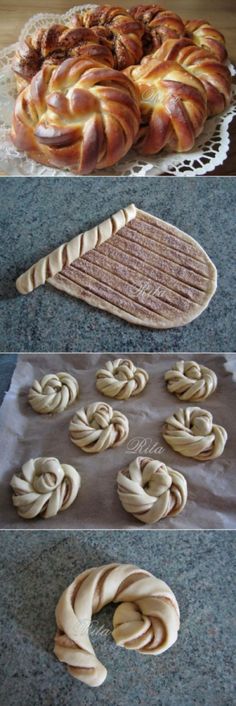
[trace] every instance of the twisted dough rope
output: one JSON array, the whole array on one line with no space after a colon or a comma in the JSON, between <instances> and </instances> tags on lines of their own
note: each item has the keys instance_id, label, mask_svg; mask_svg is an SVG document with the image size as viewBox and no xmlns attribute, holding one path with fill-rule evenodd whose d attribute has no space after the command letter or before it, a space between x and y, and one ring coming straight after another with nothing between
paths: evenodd
<instances>
[{"instance_id":1,"label":"twisted dough rope","mask_svg":"<svg viewBox=\"0 0 236 706\"><path fill-rule=\"evenodd\" d=\"M177 638L179 626L179 608L175 597L168 585L148 572L130 564L115 564L115 563L89 569L80 574L64 592L59 600L56 609L56 620L58 629L55 639L55 646L54 651L58 659L66 664L71 675L92 687L97 687L103 683L107 675L107 670L97 658L89 638L89 631L92 615L99 612L104 606L111 602L121 604L116 608L113 618L113 629L112 636L117 644L128 649L132 649L144 654L155 655L163 652L173 645Z\"/></svg>"},{"instance_id":2,"label":"twisted dough rope","mask_svg":"<svg viewBox=\"0 0 236 706\"><path fill-rule=\"evenodd\" d=\"M96 376L96 387L103 395L121 400L124 400L136 395L140 394L147 384L149 377L148 373L143 368L136 368L132 361L128 359L123 359L119 358L112 361L108 361L103 368L97 371Z\"/></svg>"},{"instance_id":3,"label":"twisted dough rope","mask_svg":"<svg viewBox=\"0 0 236 706\"><path fill-rule=\"evenodd\" d=\"M57 515L58 512L66 510L74 501L78 493L81 481L79 473L71 466L67 464L61 464L57 458L41 458L31 459L22 466L20 475L14 475L11 481L11 486L14 492L12 499L14 505L17 509L18 514L25 519L32 519L39 515L47 519Z\"/></svg>"},{"instance_id":4,"label":"twisted dough rope","mask_svg":"<svg viewBox=\"0 0 236 706\"><path fill-rule=\"evenodd\" d=\"M212 370L194 361L188 361L180 360L175 363L170 370L165 373L165 380L167 384L167 388L169 392L176 395L180 400L196 402L205 400L214 392L217 386L217 376Z\"/></svg>"},{"instance_id":5,"label":"twisted dough rope","mask_svg":"<svg viewBox=\"0 0 236 706\"><path fill-rule=\"evenodd\" d=\"M138 457L123 471L119 471L117 478L119 498L124 509L142 522L149 524L157 522L167 516L174 516L180 513L184 509L187 499L187 484L185 479L182 474L166 466L165 463L146 457Z\"/></svg>"},{"instance_id":6,"label":"twisted dough rope","mask_svg":"<svg viewBox=\"0 0 236 706\"><path fill-rule=\"evenodd\" d=\"M223 452L228 436L226 430L221 426L214 424L212 415L209 411L196 407L188 407L185 409L180 409L166 420L163 429L163 437L168 444L177 452L184 456L193 458L199 461L206 461L220 456Z\"/></svg>"},{"instance_id":7,"label":"twisted dough rope","mask_svg":"<svg viewBox=\"0 0 236 706\"><path fill-rule=\"evenodd\" d=\"M22 294L26 294L32 291L52 278L62 270L64 266L69 266L72 262L100 245L115 234L136 216L136 208L134 204L131 204L125 208L120 210L99 225L74 237L71 241L64 243L49 254L41 259L31 267L16 280L16 289Z\"/></svg>"},{"instance_id":8,"label":"twisted dough rope","mask_svg":"<svg viewBox=\"0 0 236 706\"><path fill-rule=\"evenodd\" d=\"M55 414L63 411L77 399L79 395L79 386L77 380L69 373L62 372L56 374L50 373L44 376L40 381L34 380L29 392L28 400L33 410L40 414Z\"/></svg>"},{"instance_id":9,"label":"twisted dough rope","mask_svg":"<svg viewBox=\"0 0 236 706\"><path fill-rule=\"evenodd\" d=\"M129 425L127 417L120 412L114 409L109 405L105 403L96 402L91 404L86 408L81 408L74 416L69 426L69 430L71 441L77 446L87 453L98 453L112 447L120 446L127 439L129 431Z\"/></svg>"}]
</instances>

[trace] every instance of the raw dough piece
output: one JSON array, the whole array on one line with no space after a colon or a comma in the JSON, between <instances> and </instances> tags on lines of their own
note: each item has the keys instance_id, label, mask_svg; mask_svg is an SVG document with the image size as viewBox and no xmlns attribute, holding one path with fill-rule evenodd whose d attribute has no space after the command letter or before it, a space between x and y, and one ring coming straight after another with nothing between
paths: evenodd
<instances>
[{"instance_id":1,"label":"raw dough piece","mask_svg":"<svg viewBox=\"0 0 236 706\"><path fill-rule=\"evenodd\" d=\"M49 457L41 458L31 459L22 466L21 474L13 476L11 483L14 493L12 499L13 503L16 508L19 515L25 519L32 519L39 515L45 518L55 517L58 512L66 510L74 501L78 493L80 486L80 476L77 470L68 464L61 464L58 459Z\"/></svg>"},{"instance_id":2,"label":"raw dough piece","mask_svg":"<svg viewBox=\"0 0 236 706\"><path fill-rule=\"evenodd\" d=\"M71 441L77 446L87 453L98 453L112 447L120 446L127 439L129 431L129 425L127 417L119 411L115 410L109 405L105 403L95 402L86 408L82 408L76 412L69 426L69 430Z\"/></svg>"},{"instance_id":3,"label":"raw dough piece","mask_svg":"<svg viewBox=\"0 0 236 706\"><path fill-rule=\"evenodd\" d=\"M174 516L180 513L185 506L187 499L187 484L185 479L182 474L166 466L165 463L146 457L137 457L124 471L120 471L117 476L118 490L118 494L122 505L127 512L133 514L139 521L149 524L157 522L167 516Z\"/></svg>"},{"instance_id":4,"label":"raw dough piece","mask_svg":"<svg viewBox=\"0 0 236 706\"><path fill-rule=\"evenodd\" d=\"M217 386L217 377L215 373L208 368L193 361L180 360L175 363L172 368L165 373L165 380L167 384L167 388L169 392L176 395L181 400L195 402L202 401L208 398L215 390Z\"/></svg>"},{"instance_id":5,"label":"raw dough piece","mask_svg":"<svg viewBox=\"0 0 236 706\"><path fill-rule=\"evenodd\" d=\"M135 324L160 329L183 326L197 317L208 305L215 292L217 284L216 268L200 245L192 238L173 226L149 214L135 208L133 204L97 228L78 236L69 243L65 244L38 262L17 280L17 289L22 293L26 293L48 280L54 287ZM116 219L116 227L110 227ZM114 218L121 213L119 219Z\"/></svg>"},{"instance_id":6,"label":"raw dough piece","mask_svg":"<svg viewBox=\"0 0 236 706\"><path fill-rule=\"evenodd\" d=\"M103 395L121 400L124 400L136 395L140 394L147 384L149 377L148 373L144 369L136 367L131 360L118 358L112 361L108 361L103 368L96 373L96 387Z\"/></svg>"},{"instance_id":7,"label":"raw dough piece","mask_svg":"<svg viewBox=\"0 0 236 706\"><path fill-rule=\"evenodd\" d=\"M163 428L163 437L173 450L184 456L192 458L199 461L205 461L219 457L223 453L227 438L227 431L221 426L214 424L212 415L209 411L196 407L188 407L185 409L180 409L171 416L167 418Z\"/></svg>"},{"instance_id":8,"label":"raw dough piece","mask_svg":"<svg viewBox=\"0 0 236 706\"><path fill-rule=\"evenodd\" d=\"M79 386L77 381L70 373L65 372L54 374L52 373L44 375L40 381L34 380L29 392L28 400L33 410L40 414L51 414L62 412L79 397Z\"/></svg>"},{"instance_id":9,"label":"raw dough piece","mask_svg":"<svg viewBox=\"0 0 236 706\"><path fill-rule=\"evenodd\" d=\"M121 604L116 608L113 618L113 629L112 636L117 645L148 655L160 654L173 645L177 638L179 626L179 608L175 596L167 584L146 571L132 565L115 563L89 569L80 574L64 592L59 600L56 610L56 619L58 630L55 639L55 646L54 651L58 659L66 664L71 675L92 687L96 687L102 684L106 678L107 671L103 664L97 658L89 637L89 629L93 613L97 613L106 605L111 602Z\"/></svg>"}]
</instances>

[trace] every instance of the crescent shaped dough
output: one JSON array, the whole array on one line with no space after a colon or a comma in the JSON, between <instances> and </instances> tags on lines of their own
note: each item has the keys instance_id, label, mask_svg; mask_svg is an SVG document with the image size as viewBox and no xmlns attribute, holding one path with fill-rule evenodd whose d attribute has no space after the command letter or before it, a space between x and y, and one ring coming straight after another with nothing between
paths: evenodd
<instances>
[{"instance_id":1,"label":"crescent shaped dough","mask_svg":"<svg viewBox=\"0 0 236 706\"><path fill-rule=\"evenodd\" d=\"M134 204L131 204L125 208L120 210L112 216L97 226L76 236L68 243L64 243L49 254L41 259L24 273L16 280L16 288L22 294L26 294L33 291L36 288L52 278L61 271L63 267L68 266L76 259L100 245L107 240L135 217L136 211Z\"/></svg>"},{"instance_id":2,"label":"crescent shaped dough","mask_svg":"<svg viewBox=\"0 0 236 706\"><path fill-rule=\"evenodd\" d=\"M167 388L169 392L176 395L181 400L195 402L202 401L208 398L215 390L217 386L217 376L212 370L194 361L190 361L180 360L175 363L170 370L165 373L165 380L167 384Z\"/></svg>"},{"instance_id":3,"label":"crescent shaped dough","mask_svg":"<svg viewBox=\"0 0 236 706\"><path fill-rule=\"evenodd\" d=\"M29 392L28 400L33 410L40 414L55 414L63 411L77 399L79 395L79 386L77 381L71 374L64 372L55 374L51 373L44 375L40 381L34 380Z\"/></svg>"},{"instance_id":4,"label":"crescent shaped dough","mask_svg":"<svg viewBox=\"0 0 236 706\"><path fill-rule=\"evenodd\" d=\"M123 508L143 523L151 524L157 522L167 516L174 516L180 513L185 506L187 499L187 484L185 479L182 474L166 466L165 463L146 457L138 457L132 461L127 469L119 472L117 477L118 489L118 494Z\"/></svg>"},{"instance_id":5,"label":"crescent shaped dough","mask_svg":"<svg viewBox=\"0 0 236 706\"><path fill-rule=\"evenodd\" d=\"M39 515L45 518L54 517L58 512L66 510L74 501L77 496L80 486L80 476L77 470L68 464L61 464L59 460L55 458L48 457L31 459L24 464L19 475L14 475L11 481L11 486L14 492L12 499L13 503L17 510L19 516L25 519L32 519Z\"/></svg>"},{"instance_id":6,"label":"crescent shaped dough","mask_svg":"<svg viewBox=\"0 0 236 706\"><path fill-rule=\"evenodd\" d=\"M112 447L120 446L127 439L129 431L129 425L127 417L117 410L113 410L111 406L105 403L96 402L91 404L86 408L82 408L76 412L69 426L69 430L71 441L77 446L87 453L98 453Z\"/></svg>"},{"instance_id":7,"label":"crescent shaped dough","mask_svg":"<svg viewBox=\"0 0 236 706\"><path fill-rule=\"evenodd\" d=\"M223 452L228 436L226 430L221 426L214 424L212 415L209 411L196 407L188 407L185 409L180 409L171 416L167 418L163 428L163 437L168 444L177 452L184 456L192 458L199 461L206 461L220 456Z\"/></svg>"},{"instance_id":8,"label":"crescent shaped dough","mask_svg":"<svg viewBox=\"0 0 236 706\"><path fill-rule=\"evenodd\" d=\"M112 361L106 362L105 366L96 373L96 387L103 395L121 400L124 400L136 395L140 394L147 384L149 377L148 373L143 369L136 367L131 360L118 358Z\"/></svg>"},{"instance_id":9,"label":"crescent shaped dough","mask_svg":"<svg viewBox=\"0 0 236 706\"><path fill-rule=\"evenodd\" d=\"M119 564L115 563L89 569L80 574L64 592L60 598L56 608L56 621L58 629L55 639L55 646L54 651L58 659L66 664L71 675L92 687L96 687L102 684L106 678L107 671L103 664L97 658L89 637L89 629L93 613L97 613L106 605L111 602L119 604L115 611L113 618L113 630L112 635L117 645L148 655L155 655L163 652L173 645L177 638L179 627L179 608L175 596L167 584L139 567L127 564Z\"/></svg>"}]
</instances>

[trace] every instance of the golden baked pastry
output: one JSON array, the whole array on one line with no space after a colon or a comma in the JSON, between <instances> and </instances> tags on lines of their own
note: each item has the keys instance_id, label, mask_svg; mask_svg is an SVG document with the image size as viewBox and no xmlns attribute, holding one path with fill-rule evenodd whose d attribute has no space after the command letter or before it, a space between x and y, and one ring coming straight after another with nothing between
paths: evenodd
<instances>
[{"instance_id":1,"label":"golden baked pastry","mask_svg":"<svg viewBox=\"0 0 236 706\"><path fill-rule=\"evenodd\" d=\"M213 423L213 419L212 415L209 411L196 407L186 407L188 408L178 410L174 414L167 418L163 428L163 437L173 450L182 455L188 457L193 458L198 461L205 461L217 458L222 455L227 439L227 433L224 427Z\"/></svg>"},{"instance_id":2,"label":"golden baked pastry","mask_svg":"<svg viewBox=\"0 0 236 706\"><path fill-rule=\"evenodd\" d=\"M215 292L217 284L217 274L215 266L198 242L172 225L136 208L133 203L98 226L78 235L67 243L63 244L34 264L17 279L16 286L20 293L25 294L48 281L54 287L137 325L142 325L152 328L162 329L186 325L200 314L208 305Z\"/></svg>"},{"instance_id":3,"label":"golden baked pastry","mask_svg":"<svg viewBox=\"0 0 236 706\"><path fill-rule=\"evenodd\" d=\"M13 59L12 66L17 78L17 85L20 90L28 84L45 63L56 65L62 63L66 58L77 57L83 59L91 59L108 66L113 67L114 63L113 55L110 47L110 43L105 36L99 36L91 29L80 27L68 27L64 25L54 24L46 28L37 29L33 34L20 43Z\"/></svg>"},{"instance_id":4,"label":"golden baked pastry","mask_svg":"<svg viewBox=\"0 0 236 706\"><path fill-rule=\"evenodd\" d=\"M178 360L165 374L165 379L168 391L172 394L175 394L178 399L189 402L196 402L203 401L209 397L215 390L217 386L217 376L212 370L194 361Z\"/></svg>"},{"instance_id":5,"label":"golden baked pastry","mask_svg":"<svg viewBox=\"0 0 236 706\"><path fill-rule=\"evenodd\" d=\"M117 477L118 491L119 498L124 509L140 521L149 524L155 523L168 516L175 516L180 513L184 509L187 499L187 484L185 478L181 473L166 466L166 464L155 459L144 457L138 457L130 463L129 467L119 472Z\"/></svg>"},{"instance_id":6,"label":"golden baked pastry","mask_svg":"<svg viewBox=\"0 0 236 706\"><path fill-rule=\"evenodd\" d=\"M139 63L143 55L142 39L144 31L143 25L132 17L128 11L121 7L113 7L109 5L102 5L86 10L78 15L78 20L86 27L91 28L105 32L105 36L110 40L116 68L121 70L130 65ZM74 24L76 24L76 15L74 19Z\"/></svg>"},{"instance_id":7,"label":"golden baked pastry","mask_svg":"<svg viewBox=\"0 0 236 706\"><path fill-rule=\"evenodd\" d=\"M62 412L76 400L79 396L79 386L77 380L70 374L66 372L59 372L58 374L50 373L43 376L41 380L34 380L29 392L28 399L29 403L34 411L40 414L53 414Z\"/></svg>"},{"instance_id":8,"label":"golden baked pastry","mask_svg":"<svg viewBox=\"0 0 236 706\"><path fill-rule=\"evenodd\" d=\"M77 496L80 486L80 476L77 470L73 467L67 464L62 464L58 459L49 457L31 459L23 464L20 474L15 474L11 481L11 486L14 492L12 499L14 505L20 517L30 520L37 516L41 516L47 519L56 516L58 512L66 510L74 501Z\"/></svg>"},{"instance_id":9,"label":"golden baked pastry","mask_svg":"<svg viewBox=\"0 0 236 706\"><path fill-rule=\"evenodd\" d=\"M144 369L136 367L131 360L119 358L105 363L104 367L98 370L96 374L96 388L105 396L122 400L128 399L133 396L137 396L143 391L147 384L149 377L148 373Z\"/></svg>"},{"instance_id":10,"label":"golden baked pastry","mask_svg":"<svg viewBox=\"0 0 236 706\"><path fill-rule=\"evenodd\" d=\"M148 54L156 49L168 38L177 38L183 36L185 32L185 28L184 23L180 17L175 13L158 5L141 5L143 4L131 8L130 12L135 19L144 24L145 30L143 41L144 54Z\"/></svg>"},{"instance_id":11,"label":"golden baked pastry","mask_svg":"<svg viewBox=\"0 0 236 706\"><path fill-rule=\"evenodd\" d=\"M177 63L172 61L164 61L160 63L155 58L137 67L128 67L124 73L132 80L138 88L140 94L141 124L138 138L136 143L136 147L140 153L145 155L158 153L165 147L176 152L184 152L193 149L196 138L203 130L207 115L207 101L205 88L201 82Z\"/></svg>"},{"instance_id":12,"label":"golden baked pastry","mask_svg":"<svg viewBox=\"0 0 236 706\"><path fill-rule=\"evenodd\" d=\"M32 80L30 85L19 94L15 106L12 129L12 139L15 145L20 151L24 151L33 159L46 165L70 170L79 174L89 174L96 169L100 169L113 165L125 155L133 144L138 132L140 116L138 91L132 82L123 73L88 60L80 60L73 58L65 61L57 67L46 64Z\"/></svg>"},{"instance_id":13,"label":"golden baked pastry","mask_svg":"<svg viewBox=\"0 0 236 706\"><path fill-rule=\"evenodd\" d=\"M209 51L197 46L187 37L175 40L170 39L165 41L159 49L150 56L158 62L169 61L175 61L201 81L206 91L207 101L207 110L208 116L216 115L224 111L230 103L232 90L232 81L230 72L227 66L218 61ZM141 63L146 63L150 57L144 57Z\"/></svg>"},{"instance_id":14,"label":"golden baked pastry","mask_svg":"<svg viewBox=\"0 0 236 706\"><path fill-rule=\"evenodd\" d=\"M64 591L60 598L56 608L56 621L58 629L55 638L54 652L59 660L67 665L70 674L91 687L99 687L107 677L107 670L97 657L90 640L89 632L92 616L100 611L105 606L111 602L119 604L114 611L112 637L117 645L147 655L155 655L163 653L173 645L177 639L180 621L179 608L174 594L167 584L147 571L133 565L113 563L85 570Z\"/></svg>"},{"instance_id":15,"label":"golden baked pastry","mask_svg":"<svg viewBox=\"0 0 236 706\"><path fill-rule=\"evenodd\" d=\"M210 51L215 57L217 59L222 62L226 61L228 55L226 49L224 36L217 30L208 22L204 20L190 20L185 23L185 32L186 36L192 40L194 44L203 48Z\"/></svg>"}]
</instances>

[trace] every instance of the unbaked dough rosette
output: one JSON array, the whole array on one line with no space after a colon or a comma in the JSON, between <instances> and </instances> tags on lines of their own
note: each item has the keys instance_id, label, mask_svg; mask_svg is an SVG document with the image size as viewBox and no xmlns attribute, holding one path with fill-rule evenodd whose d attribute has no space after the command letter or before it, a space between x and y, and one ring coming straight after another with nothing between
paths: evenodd
<instances>
[{"instance_id":1,"label":"unbaked dough rosette","mask_svg":"<svg viewBox=\"0 0 236 706\"><path fill-rule=\"evenodd\" d=\"M210 369L193 361L180 360L175 363L170 370L165 373L165 380L167 384L167 388L169 392L176 395L181 400L195 402L202 401L208 398L215 390L217 386L217 375Z\"/></svg>"},{"instance_id":2,"label":"unbaked dough rosette","mask_svg":"<svg viewBox=\"0 0 236 706\"><path fill-rule=\"evenodd\" d=\"M91 404L86 408L82 408L77 411L69 425L69 430L71 441L77 446L87 453L98 453L112 447L120 446L127 439L129 431L129 425L127 417L119 411L115 410L109 405L105 403L96 402Z\"/></svg>"},{"instance_id":3,"label":"unbaked dough rosette","mask_svg":"<svg viewBox=\"0 0 236 706\"><path fill-rule=\"evenodd\" d=\"M103 664L97 658L89 637L89 631L92 615L97 613L106 605L111 602L119 604L115 611L113 618L113 629L112 636L117 645L148 655L156 655L163 652L173 645L177 638L179 627L179 608L175 596L167 584L146 571L132 565L115 563L89 569L80 574L64 592L59 600L56 610L56 619L58 630L56 635L54 652L59 660L66 664L71 675L92 687L100 686L106 678L107 671Z\"/></svg>"},{"instance_id":4,"label":"unbaked dough rosette","mask_svg":"<svg viewBox=\"0 0 236 706\"><path fill-rule=\"evenodd\" d=\"M143 523L151 524L157 522L167 516L174 516L180 513L184 509L187 499L187 484L185 479L181 473L166 466L164 462L146 457L137 457L124 471L120 471L117 476L118 494L122 505L125 510Z\"/></svg>"},{"instance_id":5,"label":"unbaked dough rosette","mask_svg":"<svg viewBox=\"0 0 236 706\"><path fill-rule=\"evenodd\" d=\"M149 377L148 373L144 369L136 367L131 360L118 358L112 361L106 362L105 366L97 371L96 376L96 387L103 395L121 400L125 400L133 396L139 395L144 389L148 381Z\"/></svg>"},{"instance_id":6,"label":"unbaked dough rosette","mask_svg":"<svg viewBox=\"0 0 236 706\"><path fill-rule=\"evenodd\" d=\"M61 372L57 373L51 373L44 375L40 381L34 380L29 392L28 400L34 411L40 414L55 414L63 411L79 397L79 385L76 379L70 374L66 372Z\"/></svg>"},{"instance_id":7,"label":"unbaked dough rosette","mask_svg":"<svg viewBox=\"0 0 236 706\"><path fill-rule=\"evenodd\" d=\"M167 418L163 428L163 437L173 450L182 455L200 461L205 461L217 458L223 453L227 438L227 431L221 426L214 424L212 415L209 411L196 407L188 407L185 409L180 409L172 415Z\"/></svg>"},{"instance_id":8,"label":"unbaked dough rosette","mask_svg":"<svg viewBox=\"0 0 236 706\"><path fill-rule=\"evenodd\" d=\"M58 459L50 457L40 457L35 459L31 459L24 464L19 475L15 474L11 481L11 486L14 492L12 499L13 503L17 510L19 516L25 519L32 519L39 515L47 519L55 516L58 512L66 510L74 501L77 496L80 486L80 476L77 470L73 467L67 464L62 464Z\"/></svg>"}]
</instances>

